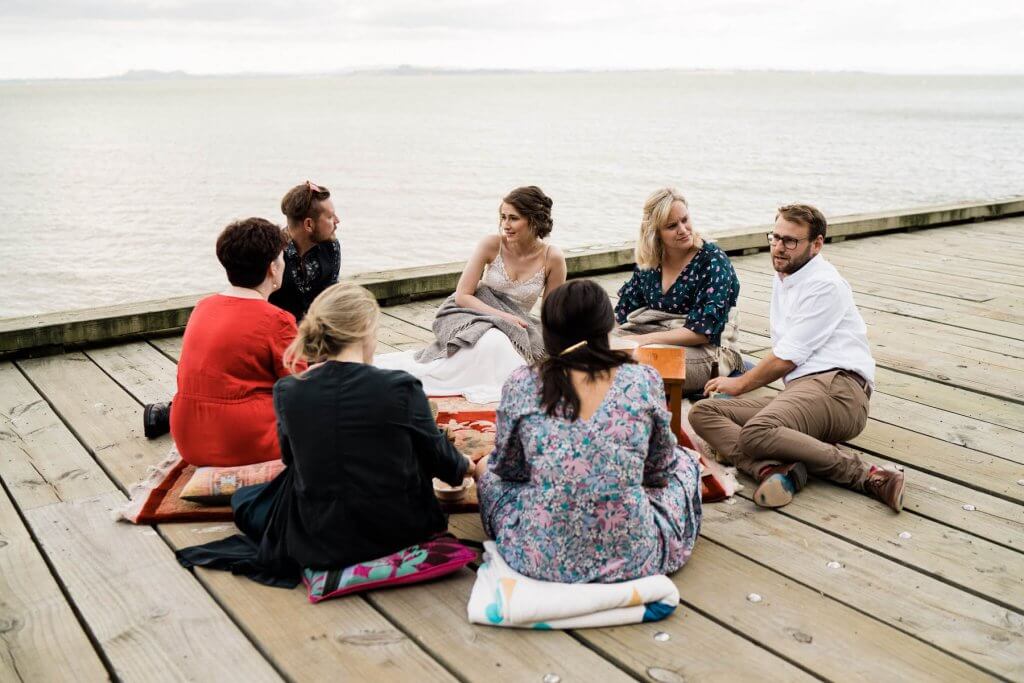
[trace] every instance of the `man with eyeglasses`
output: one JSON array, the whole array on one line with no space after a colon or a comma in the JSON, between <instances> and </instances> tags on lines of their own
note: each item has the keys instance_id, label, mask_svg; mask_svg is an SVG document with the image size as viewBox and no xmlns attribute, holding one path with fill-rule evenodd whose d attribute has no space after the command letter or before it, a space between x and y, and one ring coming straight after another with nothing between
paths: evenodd
<instances>
[{"instance_id":1,"label":"man with eyeglasses","mask_svg":"<svg viewBox=\"0 0 1024 683\"><path fill-rule=\"evenodd\" d=\"M301 321L313 300L325 289L338 281L340 266L340 246L335 236L339 221L328 189L307 181L290 189L281 200L281 211L287 217L288 246L284 249L285 271L281 287L270 295L269 299L271 303L292 313L297 321Z\"/></svg>"},{"instance_id":2,"label":"man with eyeglasses","mask_svg":"<svg viewBox=\"0 0 1024 683\"><path fill-rule=\"evenodd\" d=\"M903 472L880 469L862 460L856 453L838 448L835 444L856 437L865 427L875 368L867 340L865 323L856 308L850 286L821 255L828 223L818 208L798 203L778 208L774 230L767 235L774 271L770 312L771 351L752 369L739 377L715 377L705 385L705 395L724 394L738 397L782 378L786 387L773 397L701 400L690 412L689 419L696 432L723 457L760 482L753 496L755 504L772 508L784 506L804 487L809 473L875 497L897 512L902 509L905 481Z\"/></svg>"},{"instance_id":3,"label":"man with eyeglasses","mask_svg":"<svg viewBox=\"0 0 1024 683\"><path fill-rule=\"evenodd\" d=\"M307 181L288 190L282 200L281 209L287 220L288 243L283 253L285 266L281 287L269 295L269 302L289 312L300 322L313 300L325 289L338 281L340 266L340 245L334 236L339 222L328 188ZM145 405L143 416L144 435L148 438L156 438L170 431L171 401Z\"/></svg>"}]
</instances>

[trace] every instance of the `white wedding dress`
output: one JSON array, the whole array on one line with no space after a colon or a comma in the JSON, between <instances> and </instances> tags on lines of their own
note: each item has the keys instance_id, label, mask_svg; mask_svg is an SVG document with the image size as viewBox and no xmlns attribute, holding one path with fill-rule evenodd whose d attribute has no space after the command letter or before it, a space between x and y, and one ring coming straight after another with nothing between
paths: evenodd
<instances>
[{"instance_id":1,"label":"white wedding dress","mask_svg":"<svg viewBox=\"0 0 1024 683\"><path fill-rule=\"evenodd\" d=\"M499 402L503 383L515 369L525 364L525 360L515 349L508 337L495 327L486 331L474 346L460 350L451 356L420 364L415 359L416 350L376 355L373 364L380 368L404 370L421 380L426 394L432 396L462 395L474 403ZM500 247L497 256L486 268L480 282L507 296L525 312L530 312L543 292L546 279L545 268L522 280L511 280L506 273Z\"/></svg>"}]
</instances>

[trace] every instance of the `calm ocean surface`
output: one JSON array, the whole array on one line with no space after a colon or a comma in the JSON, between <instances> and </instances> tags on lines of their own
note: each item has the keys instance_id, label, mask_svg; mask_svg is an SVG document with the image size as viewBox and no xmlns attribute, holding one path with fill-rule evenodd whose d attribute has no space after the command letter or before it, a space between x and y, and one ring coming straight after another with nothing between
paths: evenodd
<instances>
[{"instance_id":1,"label":"calm ocean surface","mask_svg":"<svg viewBox=\"0 0 1024 683\"><path fill-rule=\"evenodd\" d=\"M279 199L288 187L308 178L331 188L339 213L344 273L461 260L481 236L494 229L499 198L515 185L538 184L555 200L553 241L563 247L618 242L634 237L644 197L662 184L678 185L688 197L697 227L706 232L770 222L775 205L799 199L815 203L831 215L1024 194L1024 77L937 77L840 74L670 73L361 75L314 78L250 78L0 84L0 260L4 273L0 318L216 290L225 284L212 247L218 231L233 218L258 214L280 223Z\"/></svg>"}]
</instances>

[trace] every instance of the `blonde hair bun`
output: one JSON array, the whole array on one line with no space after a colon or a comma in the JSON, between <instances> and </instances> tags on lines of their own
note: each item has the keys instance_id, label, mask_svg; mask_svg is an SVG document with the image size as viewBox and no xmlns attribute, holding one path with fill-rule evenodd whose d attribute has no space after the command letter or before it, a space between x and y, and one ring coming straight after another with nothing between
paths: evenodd
<instances>
[{"instance_id":1,"label":"blonde hair bun","mask_svg":"<svg viewBox=\"0 0 1024 683\"><path fill-rule=\"evenodd\" d=\"M375 298L366 288L349 282L341 282L327 288L315 298L299 326L297 336L284 353L285 365L294 373L299 362L304 361L310 363L319 362L335 356L348 346L360 342L368 335L374 334L379 316L379 307Z\"/></svg>"}]
</instances>

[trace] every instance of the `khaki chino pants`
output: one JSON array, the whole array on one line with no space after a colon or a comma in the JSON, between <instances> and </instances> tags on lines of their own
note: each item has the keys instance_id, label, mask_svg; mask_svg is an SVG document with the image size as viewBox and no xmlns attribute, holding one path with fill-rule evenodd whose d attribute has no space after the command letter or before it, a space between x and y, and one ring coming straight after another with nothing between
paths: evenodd
<instances>
[{"instance_id":1,"label":"khaki chino pants","mask_svg":"<svg viewBox=\"0 0 1024 683\"><path fill-rule=\"evenodd\" d=\"M835 443L853 438L864 429L868 414L869 397L861 386L845 373L831 371L794 379L777 396L760 398L710 399L699 401L690 412L689 419L694 429L721 457L756 479L764 467L800 461L804 463L809 473L861 491L871 467L857 455L837 448Z\"/></svg>"}]
</instances>

